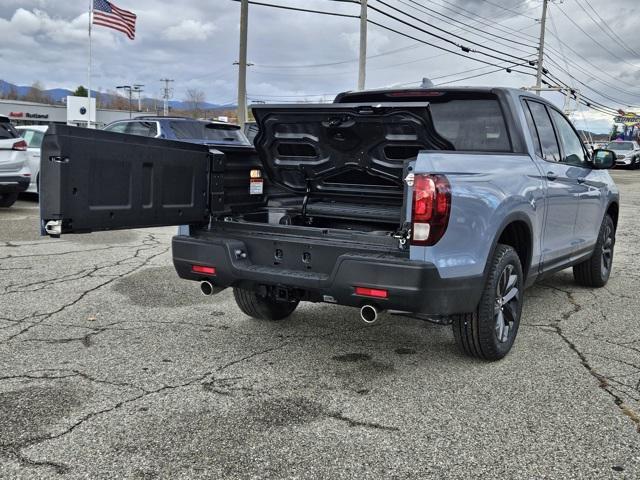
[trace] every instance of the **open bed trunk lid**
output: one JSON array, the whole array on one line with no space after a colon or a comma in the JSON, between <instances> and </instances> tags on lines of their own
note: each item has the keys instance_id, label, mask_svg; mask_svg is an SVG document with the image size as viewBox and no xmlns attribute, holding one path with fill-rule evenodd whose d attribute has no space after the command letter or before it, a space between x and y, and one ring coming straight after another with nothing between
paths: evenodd
<instances>
[{"instance_id":1,"label":"open bed trunk lid","mask_svg":"<svg viewBox=\"0 0 640 480\"><path fill-rule=\"evenodd\" d=\"M380 103L306 104L294 105L257 105L252 108L259 127L259 133L255 140L255 147L272 181L293 191L302 192L310 189L317 192L364 195L369 189L379 195L397 196L402 194L401 184L405 167L408 162L415 159L420 150L451 149L451 144L435 132L426 102L393 103Z\"/></svg>"}]
</instances>

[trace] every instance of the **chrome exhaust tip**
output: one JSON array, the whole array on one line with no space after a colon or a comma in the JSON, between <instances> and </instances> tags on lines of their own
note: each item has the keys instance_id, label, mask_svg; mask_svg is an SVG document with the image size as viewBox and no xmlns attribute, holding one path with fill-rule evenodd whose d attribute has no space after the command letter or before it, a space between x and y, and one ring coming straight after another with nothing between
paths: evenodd
<instances>
[{"instance_id":1,"label":"chrome exhaust tip","mask_svg":"<svg viewBox=\"0 0 640 480\"><path fill-rule=\"evenodd\" d=\"M372 324L376 322L378 317L379 311L375 306L369 305L365 305L361 307L360 312L361 319L368 324Z\"/></svg>"},{"instance_id":2,"label":"chrome exhaust tip","mask_svg":"<svg viewBox=\"0 0 640 480\"><path fill-rule=\"evenodd\" d=\"M203 295L207 296L211 296L214 292L214 286L208 281L202 281L200 284L201 291Z\"/></svg>"}]
</instances>

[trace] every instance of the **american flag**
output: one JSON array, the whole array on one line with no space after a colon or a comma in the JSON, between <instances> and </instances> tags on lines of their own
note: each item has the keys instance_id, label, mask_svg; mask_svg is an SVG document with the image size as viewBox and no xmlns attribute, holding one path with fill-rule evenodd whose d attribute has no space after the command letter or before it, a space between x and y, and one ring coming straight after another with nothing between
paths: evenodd
<instances>
[{"instance_id":1,"label":"american flag","mask_svg":"<svg viewBox=\"0 0 640 480\"><path fill-rule=\"evenodd\" d=\"M108 27L124 33L132 40L135 38L135 29L136 15L129 11L118 8L112 3L106 0L93 0L93 24Z\"/></svg>"}]
</instances>

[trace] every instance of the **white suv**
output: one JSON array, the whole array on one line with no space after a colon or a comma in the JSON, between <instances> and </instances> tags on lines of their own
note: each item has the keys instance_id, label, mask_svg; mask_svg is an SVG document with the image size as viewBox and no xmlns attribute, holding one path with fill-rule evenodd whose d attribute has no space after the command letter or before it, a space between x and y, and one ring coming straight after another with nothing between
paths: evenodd
<instances>
[{"instance_id":1,"label":"white suv","mask_svg":"<svg viewBox=\"0 0 640 480\"><path fill-rule=\"evenodd\" d=\"M29 186L31 179L31 173L28 167L27 143L19 134L11 124L7 117L0 116L0 207L9 207L14 204L18 197L19 193L25 191Z\"/></svg>"},{"instance_id":2,"label":"white suv","mask_svg":"<svg viewBox=\"0 0 640 480\"><path fill-rule=\"evenodd\" d=\"M31 182L26 192L35 194L39 193L39 176L41 149L41 144L48 129L48 125L26 125L24 126L17 126L16 129L25 140L27 142L28 150L28 166L31 172Z\"/></svg>"}]
</instances>

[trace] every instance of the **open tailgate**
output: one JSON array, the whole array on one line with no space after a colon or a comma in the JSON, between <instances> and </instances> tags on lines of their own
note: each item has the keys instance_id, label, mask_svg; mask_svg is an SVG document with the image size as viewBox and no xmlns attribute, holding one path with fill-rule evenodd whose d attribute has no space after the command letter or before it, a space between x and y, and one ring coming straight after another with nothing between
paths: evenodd
<instances>
[{"instance_id":1,"label":"open tailgate","mask_svg":"<svg viewBox=\"0 0 640 480\"><path fill-rule=\"evenodd\" d=\"M62 125L52 125L45 135L41 150L40 189L41 221L45 232L55 236L61 233L187 224L206 221L208 214L208 176L210 152L206 146Z\"/></svg>"}]
</instances>

